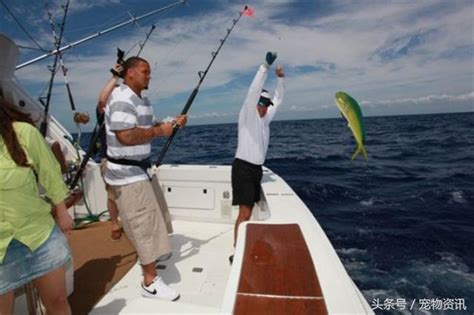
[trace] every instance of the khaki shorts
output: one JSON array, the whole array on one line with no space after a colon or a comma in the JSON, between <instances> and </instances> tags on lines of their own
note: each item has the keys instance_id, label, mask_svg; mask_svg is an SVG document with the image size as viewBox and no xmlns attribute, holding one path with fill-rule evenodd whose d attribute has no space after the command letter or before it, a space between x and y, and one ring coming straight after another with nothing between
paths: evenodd
<instances>
[{"instance_id":1,"label":"khaki shorts","mask_svg":"<svg viewBox=\"0 0 474 315\"><path fill-rule=\"evenodd\" d=\"M168 235L168 230L167 225L171 226L171 222L167 223L170 217L167 207L162 209L154 191L152 182L145 180L126 185L116 186L109 185L115 196L120 218L125 232L136 250L141 264L146 265L154 262L161 256L171 251Z\"/></svg>"},{"instance_id":2,"label":"khaki shorts","mask_svg":"<svg viewBox=\"0 0 474 315\"><path fill-rule=\"evenodd\" d=\"M112 190L110 185L105 182L105 179L104 181L105 187L105 191L106 189L108 199L114 201L116 200L115 195ZM101 159L100 168L100 173L103 179L104 179L105 171L106 167L107 160L108 159L105 158Z\"/></svg>"}]
</instances>

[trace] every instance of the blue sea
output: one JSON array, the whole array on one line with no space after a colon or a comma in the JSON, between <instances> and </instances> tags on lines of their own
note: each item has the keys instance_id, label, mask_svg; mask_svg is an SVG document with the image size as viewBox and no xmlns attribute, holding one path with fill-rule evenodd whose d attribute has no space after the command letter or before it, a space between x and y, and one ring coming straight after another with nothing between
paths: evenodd
<instances>
[{"instance_id":1,"label":"blue sea","mask_svg":"<svg viewBox=\"0 0 474 315\"><path fill-rule=\"evenodd\" d=\"M306 204L327 234L350 275L377 314L474 314L474 113L459 113L365 118L366 134L366 145L369 157L367 162L360 158L350 161L356 146L344 119L276 121L271 124L271 139L265 165L284 178ZM237 124L189 126L178 132L163 163L192 164L231 164L237 144ZM152 148L155 156L160 152L164 141L155 141Z\"/></svg>"}]
</instances>

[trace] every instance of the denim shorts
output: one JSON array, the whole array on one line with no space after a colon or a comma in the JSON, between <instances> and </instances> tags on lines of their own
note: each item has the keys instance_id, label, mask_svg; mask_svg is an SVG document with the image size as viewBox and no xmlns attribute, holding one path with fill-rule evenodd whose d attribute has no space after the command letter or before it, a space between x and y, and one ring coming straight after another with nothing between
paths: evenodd
<instances>
[{"instance_id":1,"label":"denim shorts","mask_svg":"<svg viewBox=\"0 0 474 315\"><path fill-rule=\"evenodd\" d=\"M55 225L49 237L39 248L32 252L29 248L17 240L13 239L8 246L4 260L0 265L0 295L5 294L19 287L60 267L67 263L71 258L71 252L67 239L59 228Z\"/></svg>"}]
</instances>

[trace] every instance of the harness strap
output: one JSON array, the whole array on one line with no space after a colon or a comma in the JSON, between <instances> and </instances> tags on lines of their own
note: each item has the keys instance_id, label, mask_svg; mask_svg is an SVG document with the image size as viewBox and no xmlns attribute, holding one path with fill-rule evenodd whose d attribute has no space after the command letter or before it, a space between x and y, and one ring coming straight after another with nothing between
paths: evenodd
<instances>
[{"instance_id":1,"label":"harness strap","mask_svg":"<svg viewBox=\"0 0 474 315\"><path fill-rule=\"evenodd\" d=\"M146 170L152 166L152 162L149 158L141 160L133 160L121 158L118 159L107 156L107 160L113 163L121 165L132 166L136 166L141 168L148 177L151 182L152 179Z\"/></svg>"}]
</instances>

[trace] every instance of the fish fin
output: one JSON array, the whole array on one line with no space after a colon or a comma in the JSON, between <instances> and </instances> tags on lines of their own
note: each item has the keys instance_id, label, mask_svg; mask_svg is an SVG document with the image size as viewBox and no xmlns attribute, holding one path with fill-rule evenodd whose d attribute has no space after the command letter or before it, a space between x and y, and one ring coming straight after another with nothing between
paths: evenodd
<instances>
[{"instance_id":1,"label":"fish fin","mask_svg":"<svg viewBox=\"0 0 474 315\"><path fill-rule=\"evenodd\" d=\"M353 160L361 153L362 153L365 160L367 161L368 159L367 153L365 147L362 145L358 145L358 146L351 159Z\"/></svg>"}]
</instances>

